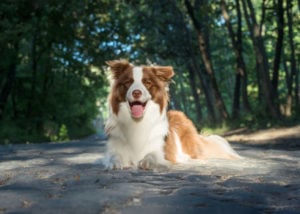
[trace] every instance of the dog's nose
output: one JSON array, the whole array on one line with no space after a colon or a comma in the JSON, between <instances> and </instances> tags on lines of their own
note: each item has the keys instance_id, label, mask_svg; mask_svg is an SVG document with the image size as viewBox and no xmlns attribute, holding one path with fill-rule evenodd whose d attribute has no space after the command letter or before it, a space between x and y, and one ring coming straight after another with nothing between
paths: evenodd
<instances>
[{"instance_id":1,"label":"dog's nose","mask_svg":"<svg viewBox=\"0 0 300 214\"><path fill-rule=\"evenodd\" d=\"M141 91L136 89L136 91L135 89L132 93L132 95L135 99L139 99L142 94L142 92Z\"/></svg>"}]
</instances>

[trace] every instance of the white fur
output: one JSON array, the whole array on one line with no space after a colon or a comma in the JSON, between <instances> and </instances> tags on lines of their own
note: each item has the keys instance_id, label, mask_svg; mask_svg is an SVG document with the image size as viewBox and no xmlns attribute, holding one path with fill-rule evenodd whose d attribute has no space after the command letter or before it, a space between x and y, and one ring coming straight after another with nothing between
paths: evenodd
<instances>
[{"instance_id":1,"label":"white fur","mask_svg":"<svg viewBox=\"0 0 300 214\"><path fill-rule=\"evenodd\" d=\"M120 169L130 167L138 167L139 165L146 166L153 164L158 165L165 165L169 163L164 158L164 153L163 149L164 145L164 138L167 134L168 130L168 123L165 110L161 115L159 105L150 100L149 100L146 106L145 112L142 120L133 120L131 116L129 107L126 101L120 104L120 109L118 115L111 113L110 117L106 126L106 130L109 130L109 138L107 146L107 153L103 163L107 169ZM150 162L156 162L154 163L148 163Z\"/></svg>"},{"instance_id":2,"label":"white fur","mask_svg":"<svg viewBox=\"0 0 300 214\"><path fill-rule=\"evenodd\" d=\"M216 135L212 135L205 137L210 143L214 143L215 144L226 153L234 158L239 159L243 158L242 157L238 155L236 151L231 147L227 140L220 136Z\"/></svg>"},{"instance_id":3,"label":"white fur","mask_svg":"<svg viewBox=\"0 0 300 214\"><path fill-rule=\"evenodd\" d=\"M126 94L127 101L119 104L119 111L116 115L110 108L110 113L105 127L106 132L109 136L106 155L102 162L107 169L121 169L130 167L151 168L161 166L169 165L169 162L165 159L164 148L166 135L167 137L169 126L166 114L166 108L161 112L158 104L151 100L151 95L142 82L143 75L143 71L141 67L133 67L133 76L134 82L129 88ZM134 90L140 90L143 94L138 98L140 102L147 102L144 112L143 117L139 119L132 119L130 107L128 102L136 101L132 95ZM240 157L230 146L227 141L219 136L214 135L206 138L211 142L209 143L217 144L220 149L233 156L238 158ZM183 152L181 143L179 137L176 132L174 132L176 148L177 148L176 161L180 163L187 162L191 158Z\"/></svg>"},{"instance_id":4,"label":"white fur","mask_svg":"<svg viewBox=\"0 0 300 214\"><path fill-rule=\"evenodd\" d=\"M134 99L132 95L132 92L137 89L141 91L142 92L142 96L139 99L139 101L144 102L151 99L151 95L142 82L143 72L141 67L134 67L133 70L133 77L134 81L133 83L129 88L126 95L127 100L131 102L135 100Z\"/></svg>"},{"instance_id":5,"label":"white fur","mask_svg":"<svg viewBox=\"0 0 300 214\"><path fill-rule=\"evenodd\" d=\"M130 107L127 101L120 103L119 110L117 115L110 110L110 115L105 128L109 137L106 156L103 161L106 168L111 169L120 169L130 167L136 167L149 168L153 165L164 165L168 164L164 157L164 139L168 132L168 123L165 109L161 114L160 110L160 106L151 100L151 95L142 82L143 72L141 67L133 67L133 76L134 82L129 88L126 95L126 99L130 102L135 101L131 93L135 90L140 90L142 94L138 101L147 102L143 117L139 120L133 119L131 116Z\"/></svg>"},{"instance_id":6,"label":"white fur","mask_svg":"<svg viewBox=\"0 0 300 214\"><path fill-rule=\"evenodd\" d=\"M175 137L175 142L177 150L176 159L176 161L180 163L184 163L190 160L190 156L184 153L182 149L182 144L177 133L174 131L173 133Z\"/></svg>"}]
</instances>

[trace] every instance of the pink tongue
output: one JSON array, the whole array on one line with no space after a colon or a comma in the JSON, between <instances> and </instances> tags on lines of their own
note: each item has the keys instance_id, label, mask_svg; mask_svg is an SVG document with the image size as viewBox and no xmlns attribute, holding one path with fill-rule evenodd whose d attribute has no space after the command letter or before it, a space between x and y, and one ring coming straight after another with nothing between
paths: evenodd
<instances>
[{"instance_id":1,"label":"pink tongue","mask_svg":"<svg viewBox=\"0 0 300 214\"><path fill-rule=\"evenodd\" d=\"M139 118L143 116L144 108L142 105L133 105L131 108L131 113L134 118Z\"/></svg>"}]
</instances>

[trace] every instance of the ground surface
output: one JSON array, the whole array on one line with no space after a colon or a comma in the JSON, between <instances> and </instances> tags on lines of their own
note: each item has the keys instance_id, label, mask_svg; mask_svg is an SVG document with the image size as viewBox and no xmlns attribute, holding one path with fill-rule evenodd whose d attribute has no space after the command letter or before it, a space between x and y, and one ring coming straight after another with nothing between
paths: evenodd
<instances>
[{"instance_id":1,"label":"ground surface","mask_svg":"<svg viewBox=\"0 0 300 214\"><path fill-rule=\"evenodd\" d=\"M0 146L0 213L82 213L86 214L109 213L229 213L300 213L300 126L290 128L265 130L253 133L243 134L235 132L226 137L233 143L233 147L245 158L238 161L211 160L207 161L195 161L186 165L178 165L166 171L161 172L134 170L112 171L106 171L99 165L93 163L103 155L105 141L98 136L75 142L32 145L22 145Z\"/></svg>"}]
</instances>

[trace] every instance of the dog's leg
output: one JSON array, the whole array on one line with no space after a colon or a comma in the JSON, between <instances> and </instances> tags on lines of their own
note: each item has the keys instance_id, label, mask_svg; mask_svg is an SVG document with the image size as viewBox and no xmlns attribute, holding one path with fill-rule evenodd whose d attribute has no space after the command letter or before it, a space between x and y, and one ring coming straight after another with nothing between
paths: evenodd
<instances>
[{"instance_id":1,"label":"dog's leg","mask_svg":"<svg viewBox=\"0 0 300 214\"><path fill-rule=\"evenodd\" d=\"M152 152L148 154L140 161L139 160L138 167L141 169L147 170L152 169L165 169L169 167L170 166L170 162L164 159L164 157L162 153L160 152Z\"/></svg>"},{"instance_id":2,"label":"dog's leg","mask_svg":"<svg viewBox=\"0 0 300 214\"><path fill-rule=\"evenodd\" d=\"M103 161L103 165L104 165L106 169L110 170L115 169L123 169L124 165L123 167L123 162L121 156L117 154L109 154L111 155L107 155Z\"/></svg>"}]
</instances>

